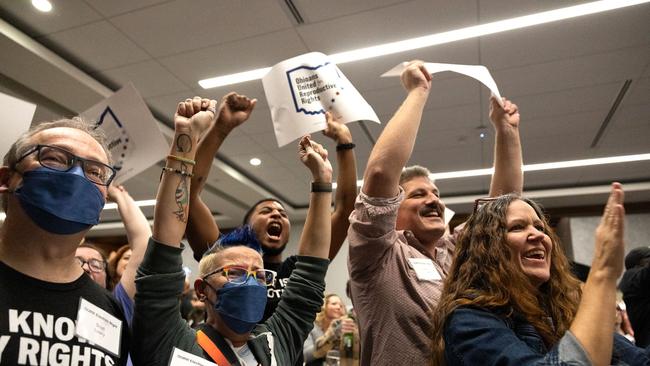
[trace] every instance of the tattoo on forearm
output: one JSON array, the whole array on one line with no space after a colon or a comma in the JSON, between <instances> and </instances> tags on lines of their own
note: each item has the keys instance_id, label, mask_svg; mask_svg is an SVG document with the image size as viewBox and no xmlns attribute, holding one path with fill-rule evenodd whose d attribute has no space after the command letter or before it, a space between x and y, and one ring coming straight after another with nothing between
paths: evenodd
<instances>
[{"instance_id":1,"label":"tattoo on forearm","mask_svg":"<svg viewBox=\"0 0 650 366\"><path fill-rule=\"evenodd\" d=\"M188 153L186 152L191 152L192 148L192 141L189 135L185 134L180 134L176 139L176 151L179 152Z\"/></svg>"},{"instance_id":2,"label":"tattoo on forearm","mask_svg":"<svg viewBox=\"0 0 650 366\"><path fill-rule=\"evenodd\" d=\"M175 202L177 206L177 210L174 213L179 221L183 222L187 222L186 211L189 201L189 190L187 181L188 177L181 175L180 180L176 188L175 193ZM187 166L185 163L181 163L181 171L187 171Z\"/></svg>"}]
</instances>

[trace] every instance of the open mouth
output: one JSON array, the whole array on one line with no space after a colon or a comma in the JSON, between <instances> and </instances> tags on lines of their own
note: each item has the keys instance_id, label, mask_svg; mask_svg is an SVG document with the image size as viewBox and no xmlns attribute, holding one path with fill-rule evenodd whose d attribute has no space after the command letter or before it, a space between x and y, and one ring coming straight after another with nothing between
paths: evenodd
<instances>
[{"instance_id":1,"label":"open mouth","mask_svg":"<svg viewBox=\"0 0 650 366\"><path fill-rule=\"evenodd\" d=\"M532 261L542 261L542 263L545 259L546 254L544 250L540 249L534 249L528 251L524 253L523 258Z\"/></svg>"},{"instance_id":2,"label":"open mouth","mask_svg":"<svg viewBox=\"0 0 650 366\"><path fill-rule=\"evenodd\" d=\"M279 240L283 230L282 225L278 222L271 222L267 227L267 234L270 239L275 240Z\"/></svg>"}]
</instances>

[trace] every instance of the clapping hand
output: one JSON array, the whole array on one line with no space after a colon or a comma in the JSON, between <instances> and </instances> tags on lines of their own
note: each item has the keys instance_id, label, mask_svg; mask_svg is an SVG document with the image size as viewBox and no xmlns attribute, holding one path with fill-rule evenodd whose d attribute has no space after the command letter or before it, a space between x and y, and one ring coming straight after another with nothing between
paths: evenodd
<instances>
[{"instance_id":1,"label":"clapping hand","mask_svg":"<svg viewBox=\"0 0 650 366\"><path fill-rule=\"evenodd\" d=\"M623 270L624 254L625 247L623 238L624 230L624 209L623 204L624 198L624 194L620 183L613 183L611 188L610 195L602 216L601 221L596 230L595 237L595 246L594 259L592 265L592 270L602 271L613 279L617 279L621 274Z\"/></svg>"}]
</instances>

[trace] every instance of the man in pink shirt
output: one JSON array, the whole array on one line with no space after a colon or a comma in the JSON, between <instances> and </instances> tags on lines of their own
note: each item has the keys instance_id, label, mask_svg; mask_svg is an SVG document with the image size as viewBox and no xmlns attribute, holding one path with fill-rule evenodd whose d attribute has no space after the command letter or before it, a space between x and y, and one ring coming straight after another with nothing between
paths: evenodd
<instances>
[{"instance_id":1,"label":"man in pink shirt","mask_svg":"<svg viewBox=\"0 0 650 366\"><path fill-rule=\"evenodd\" d=\"M364 176L364 184L355 204L355 209L350 217L349 241L350 245L349 266L353 302L360 322L361 354L361 365L422 365L431 363L431 350L430 339L432 332L430 316L436 305L442 290L443 281L453 260L454 236L445 233L444 206L437 187L429 178L429 170L418 166L403 169L411 155L431 84L431 77L420 61L412 61L400 77L408 96L383 131L370 156ZM490 118L495 128L495 169L490 188L490 196L521 191L523 186L522 159L518 128L519 118L517 106L504 99L503 109L492 97L490 111Z\"/></svg>"}]
</instances>

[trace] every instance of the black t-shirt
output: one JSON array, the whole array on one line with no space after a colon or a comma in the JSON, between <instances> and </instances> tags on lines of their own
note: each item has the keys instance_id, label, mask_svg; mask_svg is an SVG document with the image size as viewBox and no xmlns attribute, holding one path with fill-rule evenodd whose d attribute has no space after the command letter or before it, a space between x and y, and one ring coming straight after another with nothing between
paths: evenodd
<instances>
[{"instance_id":1,"label":"black t-shirt","mask_svg":"<svg viewBox=\"0 0 650 366\"><path fill-rule=\"evenodd\" d=\"M637 346L644 348L650 345L650 267L643 267L639 268L633 268L625 272L619 284L619 288L623 294L623 299L626 305L627 311L634 333Z\"/></svg>"},{"instance_id":2,"label":"black t-shirt","mask_svg":"<svg viewBox=\"0 0 650 366\"><path fill-rule=\"evenodd\" d=\"M280 300L280 298L290 276L294 269L297 260L296 256L290 256L280 263L264 262L264 268L266 269L275 271L277 275L273 284L267 288L267 302L263 319L259 322L261 323L265 322L274 312Z\"/></svg>"},{"instance_id":3,"label":"black t-shirt","mask_svg":"<svg viewBox=\"0 0 650 366\"><path fill-rule=\"evenodd\" d=\"M86 273L71 283L51 283L32 278L17 271L0 262L0 365L39 365L94 366L125 365L127 361L129 338L128 326L118 303L109 292L99 286ZM75 336L75 325L81 297L122 321L120 356L116 356L101 348Z\"/></svg>"}]
</instances>

